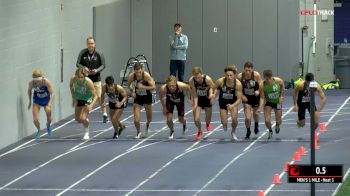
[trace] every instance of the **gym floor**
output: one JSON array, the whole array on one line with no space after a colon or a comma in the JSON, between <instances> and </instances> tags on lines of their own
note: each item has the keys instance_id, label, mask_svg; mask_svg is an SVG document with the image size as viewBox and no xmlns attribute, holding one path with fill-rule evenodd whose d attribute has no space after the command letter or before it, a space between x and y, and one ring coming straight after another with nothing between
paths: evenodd
<instances>
[{"instance_id":1,"label":"gym floor","mask_svg":"<svg viewBox=\"0 0 350 196\"><path fill-rule=\"evenodd\" d=\"M298 129L296 125L297 114L292 111L292 97L288 95L283 106L283 120L280 134L274 134L272 140L267 140L267 134L262 112L260 116L260 131L258 135L252 135L250 140L244 140L246 131L242 106L239 107L237 134L239 141L231 141L230 136L230 129L226 132L222 129L217 102L213 107L212 132L205 132L204 139L196 142L195 137L197 131L194 125L191 108L186 104L187 131L183 137L181 124L175 123L175 136L173 140L168 139L169 131L166 125L159 100L153 105L153 121L147 138L143 135L142 139L134 139L135 129L133 123L132 104L125 109L121 120L127 127L118 139L111 139L114 131L111 123L102 123L102 113L97 107L90 115L90 140L86 141L82 140L83 135L82 126L74 121L72 116L53 125L53 136L49 137L45 134L39 139L35 140L33 135L0 151L0 195L18 196L23 195L164 195L248 195L256 196L261 190L266 195L310 195L310 184L296 184L287 182L287 174L284 170L285 163L310 164L310 124ZM350 90L325 91L329 100L321 114L320 122L324 122L327 128L326 132L319 133L318 142L320 149L316 151L316 164L343 164L343 176L350 168L350 137L349 133L350 105ZM328 196L333 194L339 184L316 184L316 196ZM300 162L292 161L293 155L301 146L305 147L307 156L302 156ZM279 175L281 184L277 185L273 184L275 174ZM202 114L202 127L204 128L204 114ZM145 121L144 111L141 120ZM143 131L145 123L141 123ZM41 119L43 125L46 119Z\"/></svg>"}]
</instances>

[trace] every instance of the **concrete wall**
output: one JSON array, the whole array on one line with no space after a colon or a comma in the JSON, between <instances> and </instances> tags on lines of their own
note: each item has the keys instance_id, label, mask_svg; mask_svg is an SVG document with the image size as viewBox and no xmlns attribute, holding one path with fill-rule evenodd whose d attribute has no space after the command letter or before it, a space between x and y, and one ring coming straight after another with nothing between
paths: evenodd
<instances>
[{"instance_id":1,"label":"concrete wall","mask_svg":"<svg viewBox=\"0 0 350 196\"><path fill-rule=\"evenodd\" d=\"M96 39L96 47L103 52L106 60L106 69L102 72L101 76L101 80L104 81L105 77L111 75L114 77L116 82L120 83L120 72L123 66L128 59L131 53L131 20L130 18L131 4L129 0L120 0L120 1L111 3L106 5L97 6L94 10L94 19L95 23L94 28L94 32Z\"/></svg>"},{"instance_id":2,"label":"concrete wall","mask_svg":"<svg viewBox=\"0 0 350 196\"><path fill-rule=\"evenodd\" d=\"M0 58L2 61L0 76L2 80L0 87L1 96L0 109L1 107L0 120L1 127L0 132L0 149L23 138L35 132L35 128L32 122L32 118L31 111L27 110L28 99L26 91L33 70L40 68L51 81L56 92L56 99L54 105L52 106L53 120L55 122L72 114L71 100L68 86L69 78L75 70L75 64L77 56L80 50L86 46L85 41L86 37L91 36L93 28L93 7L116 1L116 0L43 0L0 0ZM64 59L63 76L61 75L60 54L61 47L64 49ZM45 116L43 112L40 116L43 127L45 126ZM61 10L61 4L63 4L63 10ZM61 77L64 79L61 83Z\"/></svg>"},{"instance_id":3,"label":"concrete wall","mask_svg":"<svg viewBox=\"0 0 350 196\"><path fill-rule=\"evenodd\" d=\"M299 56L298 52L299 48L298 40L299 14L299 5L298 1L288 0L281 1L273 0L219 0L215 1L207 0L194 0L190 1L180 0L153 0L153 60L156 65L159 72L154 74L156 81L164 81L165 78L164 73L169 73L169 44L167 39L169 35L173 33L173 24L179 22L182 24L184 34L187 34L189 39L189 45L186 65L185 78L189 77L193 66L201 66L204 72L210 75L215 79L223 75L223 68L229 64L236 64L240 72L245 61L251 61L255 64L255 69L261 72L265 69L269 69L273 70L274 74L289 80L297 75L295 68L299 61Z\"/></svg>"},{"instance_id":4,"label":"concrete wall","mask_svg":"<svg viewBox=\"0 0 350 196\"><path fill-rule=\"evenodd\" d=\"M303 36L304 42L304 56L305 68L308 64L308 70L306 70L306 67L304 72L311 72L315 74L315 79L321 83L327 83L332 80L334 80L334 66L333 59L332 50L328 50L328 47L326 47L326 40L328 39L330 44L333 45L334 41L334 16L328 16L328 21L321 21L321 16L316 16L316 27L317 31L316 40L316 49L315 53L312 53L312 47L310 47L311 41L312 43L311 37L314 33L314 16L307 15L309 16L300 16L300 28L307 25L308 29ZM321 0L317 2L317 10L324 9L328 9L333 10L333 6L334 4L333 0ZM300 0L300 9L307 10L313 10L313 1L307 0Z\"/></svg>"}]
</instances>

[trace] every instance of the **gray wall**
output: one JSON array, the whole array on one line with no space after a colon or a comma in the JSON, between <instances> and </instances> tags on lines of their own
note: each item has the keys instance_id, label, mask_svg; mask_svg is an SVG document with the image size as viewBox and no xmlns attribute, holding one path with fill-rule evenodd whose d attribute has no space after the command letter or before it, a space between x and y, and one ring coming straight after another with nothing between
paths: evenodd
<instances>
[{"instance_id":1,"label":"gray wall","mask_svg":"<svg viewBox=\"0 0 350 196\"><path fill-rule=\"evenodd\" d=\"M303 38L304 40L304 54L305 68L307 63L309 66L308 72L313 72L315 75L315 79L321 83L327 83L330 81L335 79L334 72L333 52L327 52L326 41L327 37L330 41L332 46L334 42L334 16L328 16L328 21L321 21L321 16L317 16L316 23L317 32L316 53L312 55L312 48L309 52L309 47L310 39L313 34L314 24L314 16L300 16L300 28L306 25L308 29L305 33ZM317 1L317 9L327 9L334 10L334 0L323 0L321 1ZM304 0L300 0L300 9L313 10L313 1ZM301 40L301 36L299 36L299 40ZM309 56L309 63L308 60L308 54ZM301 56L301 50L300 53Z\"/></svg>"},{"instance_id":2,"label":"gray wall","mask_svg":"<svg viewBox=\"0 0 350 196\"><path fill-rule=\"evenodd\" d=\"M152 55L153 57L152 50L152 0L131 0L131 56L136 56L143 53L146 57L149 64L151 71L152 69Z\"/></svg>"},{"instance_id":3,"label":"gray wall","mask_svg":"<svg viewBox=\"0 0 350 196\"><path fill-rule=\"evenodd\" d=\"M165 77L165 73L169 73L169 56L170 52L168 36L173 32L173 25L177 20L177 1L173 0L153 0L152 7L152 43L153 65L153 75L156 81L160 82L164 82L166 78Z\"/></svg>"},{"instance_id":4,"label":"gray wall","mask_svg":"<svg viewBox=\"0 0 350 196\"><path fill-rule=\"evenodd\" d=\"M131 53L131 21L130 16L131 4L129 0L119 0L121 1L110 3L110 4L98 6L94 8L94 19L95 23L94 28L94 32L96 39L96 48L102 51L106 59L106 69L102 72L101 76L103 82L106 76L111 75L115 78L116 82L120 83L120 72L123 66L128 59Z\"/></svg>"},{"instance_id":5,"label":"gray wall","mask_svg":"<svg viewBox=\"0 0 350 196\"><path fill-rule=\"evenodd\" d=\"M30 0L22 1L0 0L0 59L2 59L2 63L0 75L2 79L0 86L0 92L2 92L0 107L1 111L0 116L0 148L7 146L35 132L35 128L32 122L32 114L27 108L28 101L27 92L28 82L31 78L32 71L40 68L51 81L56 92L56 100L52 107L53 121L55 122L72 114L73 112L68 84L69 78L75 70L75 64L78 53L82 48L86 47L85 38L92 35L92 24L93 20L92 7L104 4L115 1L115 0L43 0ZM61 82L60 65L60 52L61 46L64 50L64 57L63 82ZM45 116L43 111L40 116L42 127L45 127ZM62 3L64 7L62 11L60 9Z\"/></svg>"},{"instance_id":6,"label":"gray wall","mask_svg":"<svg viewBox=\"0 0 350 196\"><path fill-rule=\"evenodd\" d=\"M169 73L169 44L167 39L169 35L173 33L173 23L180 22L183 26L183 32L189 36L189 45L186 69L186 79L190 76L192 67L198 65L202 67L204 72L210 75L215 79L219 77L223 74L223 68L229 64L236 64L239 70L242 70L244 62L251 61L254 63L256 70L261 72L265 69L272 69L275 74L288 80L295 76L297 71L294 69L299 61L299 43L297 42L299 33L298 26L299 28L299 2L291 0L282 1L272 0L219 0L215 1L209 0L194 0L190 1L182 0L153 0L153 61L158 67L159 73L155 75L156 81L165 81L164 73ZM213 32L215 27L218 32Z\"/></svg>"},{"instance_id":7,"label":"gray wall","mask_svg":"<svg viewBox=\"0 0 350 196\"><path fill-rule=\"evenodd\" d=\"M145 55L149 64L150 70L152 70L152 0L119 0L119 1L95 7L94 10L94 34L96 38L96 47L102 51L106 58L106 69L102 73L102 79L109 75L113 75L116 81L120 83L125 70L125 66L129 58L141 54Z\"/></svg>"},{"instance_id":8,"label":"gray wall","mask_svg":"<svg viewBox=\"0 0 350 196\"><path fill-rule=\"evenodd\" d=\"M296 0L284 0L282 1L278 1L278 12L277 25L278 29L277 46L277 73L283 78L287 81L293 78L297 78L298 74L299 60L300 62L299 52L300 48L298 42L300 34L299 21L299 17L295 14L299 12L299 6Z\"/></svg>"}]
</instances>

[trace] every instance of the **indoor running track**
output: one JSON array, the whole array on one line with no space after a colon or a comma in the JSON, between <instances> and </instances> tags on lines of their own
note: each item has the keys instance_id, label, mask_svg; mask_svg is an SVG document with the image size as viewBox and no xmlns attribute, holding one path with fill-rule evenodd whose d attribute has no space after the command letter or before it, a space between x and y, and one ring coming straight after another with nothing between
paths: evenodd
<instances>
[{"instance_id":1,"label":"indoor running track","mask_svg":"<svg viewBox=\"0 0 350 196\"><path fill-rule=\"evenodd\" d=\"M194 126L192 113L186 104L186 114L188 125L188 131L182 137L182 125L175 122L176 131L174 140L168 140L169 131L166 126L160 103L156 102L153 108L153 123L151 123L149 135L140 139L133 139L135 132L132 113L132 105L127 108L122 116L123 122L127 127L119 139L112 140L113 130L110 122L106 124L101 122L101 113L98 108L90 114L90 141L83 141L82 126L73 121L71 117L53 125L54 130L53 135L49 139L45 134L40 140L35 140L31 136L0 151L0 195L43 195L178 195L246 195L257 196L259 191L264 191L265 195L310 195L310 184L297 184L287 183L287 173L283 172L284 164L291 161L294 153L303 145L307 151L307 156L302 156L300 164L309 164L310 134L309 123L303 128L297 128L295 122L298 115L291 111L291 96L286 96L283 108L283 122L280 133L268 141L262 113L260 117L260 132L257 136L253 133L250 140L243 140L246 130L244 124L244 117L241 104L239 108L239 124L237 130L237 135L240 140L234 142L230 140L230 132L223 131L220 121L217 103L213 108L213 114L212 121L213 131L209 133L204 130L205 138L200 141L195 141L196 130ZM328 131L320 134L319 139L320 150L316 150L316 164L343 164L343 175L347 172L350 166L350 136L349 132L350 106L350 94L346 89L336 91L327 91L328 102L321 114L321 121L326 123ZM332 195L337 188L339 184L316 184L316 195L321 196ZM282 184L276 185L272 184L275 173L280 176ZM144 111L141 121L145 121Z\"/></svg>"}]
</instances>

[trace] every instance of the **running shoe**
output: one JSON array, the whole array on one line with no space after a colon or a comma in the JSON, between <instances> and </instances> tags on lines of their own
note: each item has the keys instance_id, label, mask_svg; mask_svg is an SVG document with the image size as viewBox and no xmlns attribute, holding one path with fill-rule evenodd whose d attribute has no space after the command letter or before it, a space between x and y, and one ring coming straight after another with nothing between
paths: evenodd
<instances>
[{"instance_id":1,"label":"running shoe","mask_svg":"<svg viewBox=\"0 0 350 196\"><path fill-rule=\"evenodd\" d=\"M227 128L227 124L226 125L222 125L223 127L224 132L225 131L229 130Z\"/></svg>"},{"instance_id":2,"label":"running shoe","mask_svg":"<svg viewBox=\"0 0 350 196\"><path fill-rule=\"evenodd\" d=\"M108 119L107 115L103 115L103 123L107 123Z\"/></svg>"},{"instance_id":3,"label":"running shoe","mask_svg":"<svg viewBox=\"0 0 350 196\"><path fill-rule=\"evenodd\" d=\"M140 139L141 137L141 132L138 132L136 136L135 135L135 139Z\"/></svg>"},{"instance_id":4,"label":"running shoe","mask_svg":"<svg viewBox=\"0 0 350 196\"><path fill-rule=\"evenodd\" d=\"M232 140L237 141L238 139L236 135L235 131L231 131L231 136Z\"/></svg>"},{"instance_id":5,"label":"running shoe","mask_svg":"<svg viewBox=\"0 0 350 196\"><path fill-rule=\"evenodd\" d=\"M48 136L51 136L52 135L52 131L50 126L47 126L47 132Z\"/></svg>"},{"instance_id":6,"label":"running shoe","mask_svg":"<svg viewBox=\"0 0 350 196\"><path fill-rule=\"evenodd\" d=\"M207 124L206 125L206 129L208 132L212 131L212 127L210 123L209 123Z\"/></svg>"},{"instance_id":7,"label":"running shoe","mask_svg":"<svg viewBox=\"0 0 350 196\"><path fill-rule=\"evenodd\" d=\"M246 134L245 139L250 139L251 131L249 130L250 131L247 130Z\"/></svg>"},{"instance_id":8,"label":"running shoe","mask_svg":"<svg viewBox=\"0 0 350 196\"><path fill-rule=\"evenodd\" d=\"M120 132L116 129L114 132L113 139L117 139L118 137L118 132Z\"/></svg>"},{"instance_id":9,"label":"running shoe","mask_svg":"<svg viewBox=\"0 0 350 196\"><path fill-rule=\"evenodd\" d=\"M174 131L172 130L171 129L170 134L168 138L171 140L174 138Z\"/></svg>"},{"instance_id":10,"label":"running shoe","mask_svg":"<svg viewBox=\"0 0 350 196\"><path fill-rule=\"evenodd\" d=\"M184 136L187 129L187 122L186 120L183 124L183 130L182 135Z\"/></svg>"},{"instance_id":11,"label":"running shoe","mask_svg":"<svg viewBox=\"0 0 350 196\"><path fill-rule=\"evenodd\" d=\"M278 125L276 125L275 130L275 131L277 135L280 131L280 126Z\"/></svg>"},{"instance_id":12,"label":"running shoe","mask_svg":"<svg viewBox=\"0 0 350 196\"><path fill-rule=\"evenodd\" d=\"M273 134L272 130L269 130L268 133L268 139L271 139Z\"/></svg>"},{"instance_id":13,"label":"running shoe","mask_svg":"<svg viewBox=\"0 0 350 196\"><path fill-rule=\"evenodd\" d=\"M257 127L254 128L254 133L257 134L259 133L259 128Z\"/></svg>"},{"instance_id":14,"label":"running shoe","mask_svg":"<svg viewBox=\"0 0 350 196\"><path fill-rule=\"evenodd\" d=\"M41 132L39 131L38 130L35 136L36 139L39 139L41 136Z\"/></svg>"},{"instance_id":15,"label":"running shoe","mask_svg":"<svg viewBox=\"0 0 350 196\"><path fill-rule=\"evenodd\" d=\"M118 136L120 136L123 131L126 127L125 125L122 125L120 129L119 127Z\"/></svg>"},{"instance_id":16,"label":"running shoe","mask_svg":"<svg viewBox=\"0 0 350 196\"><path fill-rule=\"evenodd\" d=\"M197 140L201 140L203 136L203 134L201 130L198 130L197 134L195 139Z\"/></svg>"},{"instance_id":17,"label":"running shoe","mask_svg":"<svg viewBox=\"0 0 350 196\"><path fill-rule=\"evenodd\" d=\"M151 123L147 122L146 124L145 131L145 135L147 138L149 130L149 124Z\"/></svg>"},{"instance_id":18,"label":"running shoe","mask_svg":"<svg viewBox=\"0 0 350 196\"><path fill-rule=\"evenodd\" d=\"M89 140L90 139L89 134L89 132L85 132L83 139L85 140Z\"/></svg>"}]
</instances>

